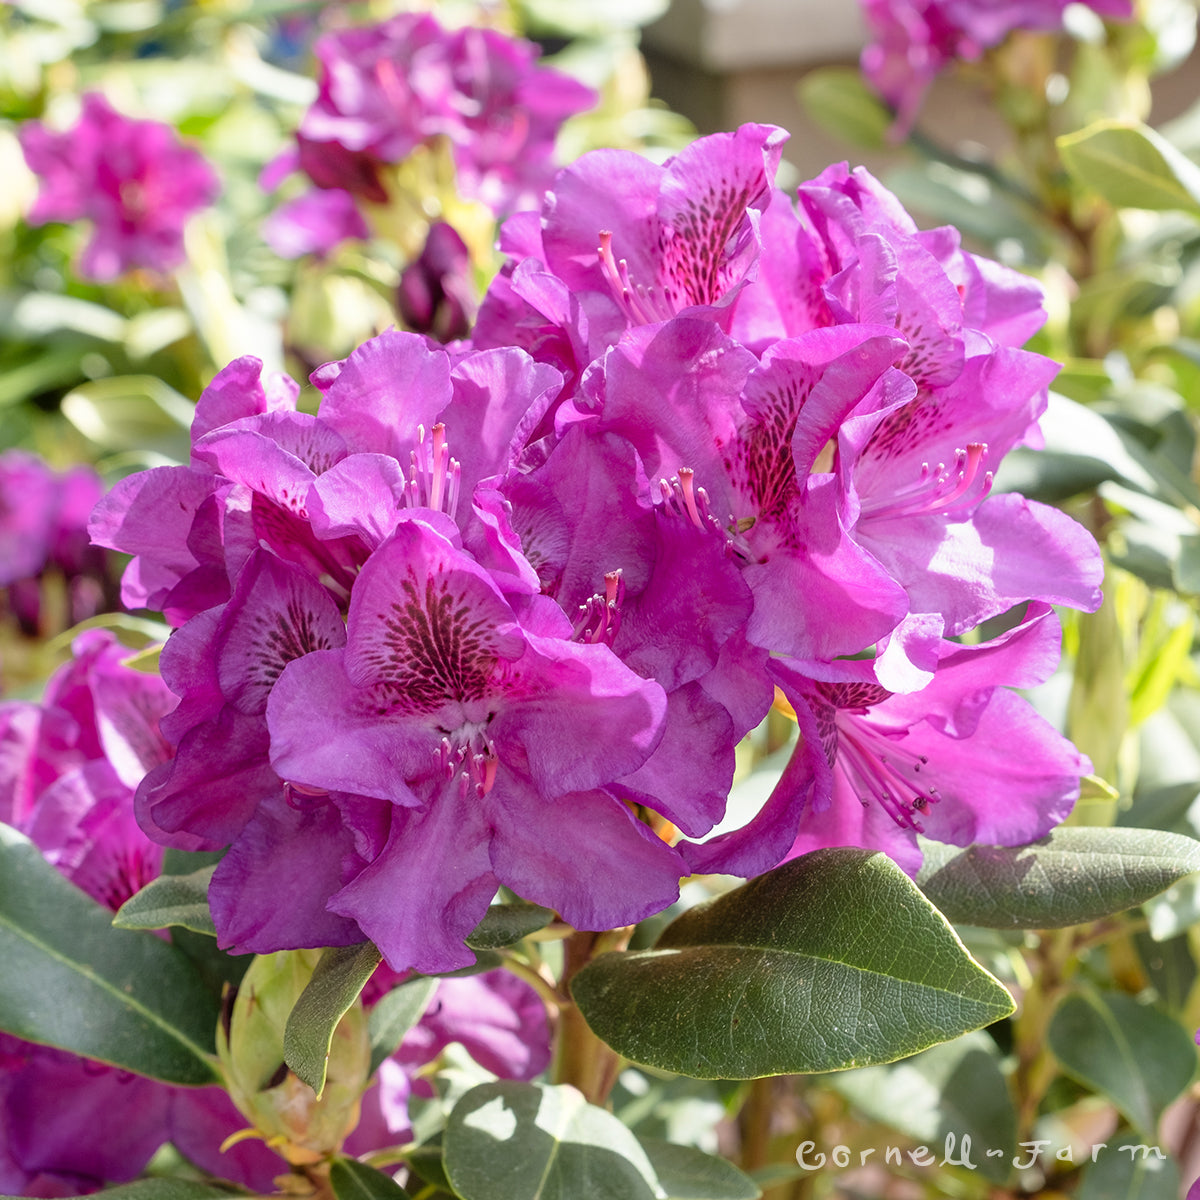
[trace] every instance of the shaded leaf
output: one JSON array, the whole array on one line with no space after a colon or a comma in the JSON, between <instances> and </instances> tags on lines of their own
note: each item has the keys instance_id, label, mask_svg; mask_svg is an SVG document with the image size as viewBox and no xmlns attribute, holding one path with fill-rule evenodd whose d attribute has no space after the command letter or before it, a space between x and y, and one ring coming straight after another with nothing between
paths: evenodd
<instances>
[{"instance_id":1,"label":"shaded leaf","mask_svg":"<svg viewBox=\"0 0 1200 1200\"><path fill-rule=\"evenodd\" d=\"M817 125L837 138L862 149L882 149L887 145L887 133L893 122L892 115L865 83L856 67L830 66L809 71L797 86L797 95L803 107Z\"/></svg>"},{"instance_id":2,"label":"shaded leaf","mask_svg":"<svg viewBox=\"0 0 1200 1200\"><path fill-rule=\"evenodd\" d=\"M753 1078L776 1074L826 1071L895 1060L1008 1015L1014 1007L1005 989L970 957L953 929L886 854L839 847L807 854L681 916L666 929L653 951L600 955L573 978L572 993L590 1027L603 1040L631 1061L699 1078Z\"/></svg>"},{"instance_id":3,"label":"shaded leaf","mask_svg":"<svg viewBox=\"0 0 1200 1200\"><path fill-rule=\"evenodd\" d=\"M476 928L465 940L467 946L476 951L494 950L511 945L532 933L545 927L555 918L553 910L529 902L520 901L492 905Z\"/></svg>"},{"instance_id":4,"label":"shaded leaf","mask_svg":"<svg viewBox=\"0 0 1200 1200\"><path fill-rule=\"evenodd\" d=\"M1097 192L1115 206L1160 210L1180 209L1200 215L1200 168L1150 127L1131 122L1107 118L1056 140L1063 164L1077 181Z\"/></svg>"},{"instance_id":5,"label":"shaded leaf","mask_svg":"<svg viewBox=\"0 0 1200 1200\"><path fill-rule=\"evenodd\" d=\"M368 1026L371 1049L371 1071L372 1076L383 1061L396 1051L406 1033L419 1021L438 986L438 979L430 977L417 976L398 985L377 1001L372 1007L368 1017Z\"/></svg>"},{"instance_id":6,"label":"shaded leaf","mask_svg":"<svg viewBox=\"0 0 1200 1200\"><path fill-rule=\"evenodd\" d=\"M654 1200L657 1194L655 1172L645 1152L629 1130L609 1112L587 1103L580 1092L569 1085L553 1086L501 1081L476 1086L462 1098L451 1113L443 1139L445 1170L451 1184L462 1200L638 1200Z\"/></svg>"},{"instance_id":7,"label":"shaded leaf","mask_svg":"<svg viewBox=\"0 0 1200 1200\"><path fill-rule=\"evenodd\" d=\"M333 1163L330 1173L330 1182L336 1200L408 1200L409 1193L389 1176L369 1165L350 1158L340 1158Z\"/></svg>"},{"instance_id":8,"label":"shaded leaf","mask_svg":"<svg viewBox=\"0 0 1200 1200\"><path fill-rule=\"evenodd\" d=\"M865 1116L902 1132L922 1144L945 1148L948 1136L954 1136L955 1153L969 1160L989 1179L1001 1185L1007 1180L1017 1145L1016 1115L995 1042L986 1034L978 1031L899 1062L842 1073L829 1079L828 1084L848 1099ZM1003 1150L1003 1156L988 1156L988 1150Z\"/></svg>"},{"instance_id":9,"label":"shaded leaf","mask_svg":"<svg viewBox=\"0 0 1200 1200\"><path fill-rule=\"evenodd\" d=\"M1200 867L1200 843L1181 835L1126 827L1098 828L1064 826L1054 829L1047 837L1024 847L973 846L965 850L922 840L925 859L916 883L951 921L995 928L1057 928L1092 921L1142 903Z\"/></svg>"},{"instance_id":10,"label":"shaded leaf","mask_svg":"<svg viewBox=\"0 0 1200 1200\"><path fill-rule=\"evenodd\" d=\"M186 875L161 875L127 900L112 920L116 928L155 930L173 926L179 926L201 934L216 935L207 897L209 883L216 866L209 866Z\"/></svg>"},{"instance_id":11,"label":"shaded leaf","mask_svg":"<svg viewBox=\"0 0 1200 1200\"><path fill-rule=\"evenodd\" d=\"M761 1195L761 1190L751 1178L725 1159L708 1154L692 1147L655 1139L638 1138L642 1148L646 1152L666 1200L754 1200Z\"/></svg>"},{"instance_id":12,"label":"shaded leaf","mask_svg":"<svg viewBox=\"0 0 1200 1200\"><path fill-rule=\"evenodd\" d=\"M1196 1049L1188 1032L1155 1007L1141 1004L1123 992L1090 992L1068 995L1055 1012L1048 1031L1048 1044L1064 1071L1082 1083L1105 1095L1143 1133L1153 1138L1161 1112L1188 1086L1196 1067Z\"/></svg>"},{"instance_id":13,"label":"shaded leaf","mask_svg":"<svg viewBox=\"0 0 1200 1200\"><path fill-rule=\"evenodd\" d=\"M1157 1148L1138 1141L1135 1135L1121 1134L1097 1153L1096 1161L1087 1166L1075 1195L1077 1200L1177 1200L1182 1193L1179 1169L1176 1162Z\"/></svg>"},{"instance_id":14,"label":"shaded leaf","mask_svg":"<svg viewBox=\"0 0 1200 1200\"><path fill-rule=\"evenodd\" d=\"M368 942L350 946L329 948L322 955L311 978L288 1017L283 1043L285 1061L290 1069L320 1097L324 1088L330 1048L335 1029L341 1019L356 1001L365 984L381 961L380 953L373 943Z\"/></svg>"},{"instance_id":15,"label":"shaded leaf","mask_svg":"<svg viewBox=\"0 0 1200 1200\"><path fill-rule=\"evenodd\" d=\"M0 1029L31 1041L54 1046L171 1083L205 1086L218 1080L211 1061L219 1005L185 957L167 943L147 932L112 928L111 914L58 874L28 840L11 828L0 824L0 1000Z\"/></svg>"}]
</instances>

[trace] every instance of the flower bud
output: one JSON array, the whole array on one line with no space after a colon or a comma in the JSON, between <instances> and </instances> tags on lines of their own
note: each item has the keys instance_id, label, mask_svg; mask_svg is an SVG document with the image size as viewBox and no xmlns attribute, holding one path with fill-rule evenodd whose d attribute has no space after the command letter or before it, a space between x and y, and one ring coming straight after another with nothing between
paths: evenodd
<instances>
[{"instance_id":1,"label":"flower bud","mask_svg":"<svg viewBox=\"0 0 1200 1200\"><path fill-rule=\"evenodd\" d=\"M359 999L336 1026L330 1047L325 1088L320 1096L288 1069L284 1061L284 1033L290 1012L311 978L322 951L304 949L256 957L226 1011L217 1036L217 1052L232 1100L274 1150L297 1167L314 1164L335 1153L358 1124L361 1098L369 1077L370 1051L366 1017Z\"/></svg>"}]
</instances>

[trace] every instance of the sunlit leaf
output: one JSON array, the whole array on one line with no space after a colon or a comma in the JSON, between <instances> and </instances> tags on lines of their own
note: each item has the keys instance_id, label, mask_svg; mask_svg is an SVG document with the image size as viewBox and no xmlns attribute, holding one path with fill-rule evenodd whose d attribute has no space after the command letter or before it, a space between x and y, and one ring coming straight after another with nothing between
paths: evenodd
<instances>
[{"instance_id":1,"label":"sunlit leaf","mask_svg":"<svg viewBox=\"0 0 1200 1200\"><path fill-rule=\"evenodd\" d=\"M669 926L651 951L601 955L573 977L571 991L593 1032L633 1062L700 1078L752 1078L775 1074L826 1071L895 1060L1006 1016L1014 1005L1005 989L972 959L944 918L886 855L851 848L820 850L792 861L708 903L689 910Z\"/></svg>"}]
</instances>

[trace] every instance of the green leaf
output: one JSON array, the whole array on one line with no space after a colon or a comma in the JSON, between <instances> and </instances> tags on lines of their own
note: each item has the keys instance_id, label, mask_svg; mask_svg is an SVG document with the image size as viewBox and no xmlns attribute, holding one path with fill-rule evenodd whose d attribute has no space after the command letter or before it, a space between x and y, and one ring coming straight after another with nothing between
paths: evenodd
<instances>
[{"instance_id":1,"label":"green leaf","mask_svg":"<svg viewBox=\"0 0 1200 1200\"><path fill-rule=\"evenodd\" d=\"M191 1180L167 1178L148 1178L89 1194L102 1200L216 1200L220 1198L226 1199L243 1194L231 1187L225 1187L210 1183ZM0 1200L21 1200L16 1197L0 1196Z\"/></svg>"},{"instance_id":2,"label":"green leaf","mask_svg":"<svg viewBox=\"0 0 1200 1200\"><path fill-rule=\"evenodd\" d=\"M202 1086L218 1080L211 1060L219 1005L184 956L150 932L112 929L111 914L59 875L30 842L10 827L0 825L0 1014L0 1029L31 1041L54 1046L171 1083Z\"/></svg>"},{"instance_id":3,"label":"green leaf","mask_svg":"<svg viewBox=\"0 0 1200 1200\"><path fill-rule=\"evenodd\" d=\"M1074 1200L1177 1200L1182 1194L1179 1169L1176 1162L1156 1147L1139 1142L1136 1136L1126 1133L1118 1136L1097 1153L1095 1162L1087 1165Z\"/></svg>"},{"instance_id":4,"label":"green leaf","mask_svg":"<svg viewBox=\"0 0 1200 1200\"><path fill-rule=\"evenodd\" d=\"M114 917L112 923L116 928L156 930L172 926L180 926L201 934L216 935L207 897L209 883L216 868L210 865L187 875L161 875L128 899Z\"/></svg>"},{"instance_id":5,"label":"green leaf","mask_svg":"<svg viewBox=\"0 0 1200 1200\"><path fill-rule=\"evenodd\" d=\"M1082 1083L1107 1096L1137 1129L1153 1138L1161 1112L1189 1085L1196 1068L1196 1049L1191 1037L1180 1025L1155 1008L1141 1004L1125 993L1088 991L1067 996L1054 1013L1048 1032L1048 1044L1064 1071Z\"/></svg>"},{"instance_id":6,"label":"green leaf","mask_svg":"<svg viewBox=\"0 0 1200 1200\"><path fill-rule=\"evenodd\" d=\"M186 462L190 451L189 428L195 406L157 377L127 375L94 380L76 387L62 399L61 408L64 415L91 442L109 452L154 449L177 461Z\"/></svg>"},{"instance_id":7,"label":"green leaf","mask_svg":"<svg viewBox=\"0 0 1200 1200\"><path fill-rule=\"evenodd\" d=\"M370 1074L374 1074L383 1061L396 1051L406 1033L419 1021L438 986L438 980L432 977L416 976L398 985L377 1001L372 1007L368 1017L368 1027L371 1046Z\"/></svg>"},{"instance_id":8,"label":"green leaf","mask_svg":"<svg viewBox=\"0 0 1200 1200\"><path fill-rule=\"evenodd\" d=\"M954 1136L953 1154L969 1159L989 1179L1003 1186L1010 1173L1010 1164L1016 1152L1016 1116L1008 1086L999 1064L1000 1054L993 1039L979 1031L897 1063L846 1072L830 1078L829 1084L867 1117L891 1127L930 1147L948 1147L948 1138ZM1003 1150L1003 1156L988 1156L988 1150Z\"/></svg>"},{"instance_id":9,"label":"green leaf","mask_svg":"<svg viewBox=\"0 0 1200 1200\"><path fill-rule=\"evenodd\" d=\"M678 917L650 951L601 955L574 977L571 991L589 1025L602 1040L632 1061L698 1078L747 1079L777 1074L827 1071L896 1060L1008 1015L1014 1006L1005 989L972 959L943 917L886 855L850 848L816 850Z\"/></svg>"},{"instance_id":10,"label":"green leaf","mask_svg":"<svg viewBox=\"0 0 1200 1200\"><path fill-rule=\"evenodd\" d=\"M471 1088L451 1112L443 1140L445 1169L453 1189L464 1200L640 1200L653 1200L658 1195L655 1172L645 1152L630 1131L609 1112L587 1103L580 1092L568 1085L552 1086L500 1081Z\"/></svg>"},{"instance_id":11,"label":"green leaf","mask_svg":"<svg viewBox=\"0 0 1200 1200\"><path fill-rule=\"evenodd\" d=\"M553 910L527 902L517 902L492 905L474 931L465 939L467 946L476 951L498 949L514 944L529 934L546 927L554 918Z\"/></svg>"},{"instance_id":12,"label":"green leaf","mask_svg":"<svg viewBox=\"0 0 1200 1200\"><path fill-rule=\"evenodd\" d=\"M893 122L891 114L864 82L858 69L853 67L832 66L813 70L807 73L796 89L801 104L817 125L837 138L861 149L883 149L887 144L887 134Z\"/></svg>"},{"instance_id":13,"label":"green leaf","mask_svg":"<svg viewBox=\"0 0 1200 1200\"><path fill-rule=\"evenodd\" d=\"M333 1163L330 1173L330 1181L336 1200L408 1200L409 1194L389 1176L375 1168L351 1158L340 1158Z\"/></svg>"},{"instance_id":14,"label":"green leaf","mask_svg":"<svg viewBox=\"0 0 1200 1200\"><path fill-rule=\"evenodd\" d=\"M922 840L925 859L916 883L951 921L994 928L1057 928L1093 921L1142 903L1200 867L1200 843L1181 835L1126 827L1098 828L1064 826L1054 829L1047 837L1024 847L973 846L966 850Z\"/></svg>"},{"instance_id":15,"label":"green leaf","mask_svg":"<svg viewBox=\"0 0 1200 1200\"><path fill-rule=\"evenodd\" d=\"M649 1159L666 1200L754 1200L761 1195L761 1190L752 1179L728 1161L691 1147L656 1139L638 1138Z\"/></svg>"},{"instance_id":16,"label":"green leaf","mask_svg":"<svg viewBox=\"0 0 1200 1200\"><path fill-rule=\"evenodd\" d=\"M325 950L304 990L289 1015L284 1034L284 1059L290 1069L320 1097L324 1088L330 1048L335 1028L357 999L365 984L381 961L380 953L373 943L367 942L345 947L336 947Z\"/></svg>"},{"instance_id":17,"label":"green leaf","mask_svg":"<svg viewBox=\"0 0 1200 1200\"><path fill-rule=\"evenodd\" d=\"M1113 119L1099 120L1085 129L1057 138L1057 145L1064 165L1077 181L1097 192L1115 206L1159 210L1184 210L1200 216L1200 168L1151 128L1141 124Z\"/></svg>"}]
</instances>

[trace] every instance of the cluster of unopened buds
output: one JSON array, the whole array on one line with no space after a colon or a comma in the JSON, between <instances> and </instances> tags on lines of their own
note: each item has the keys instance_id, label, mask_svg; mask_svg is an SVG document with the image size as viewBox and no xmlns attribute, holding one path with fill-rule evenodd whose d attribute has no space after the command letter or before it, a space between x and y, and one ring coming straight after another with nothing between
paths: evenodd
<instances>
[{"instance_id":1,"label":"cluster of unopened buds","mask_svg":"<svg viewBox=\"0 0 1200 1200\"><path fill-rule=\"evenodd\" d=\"M755 875L796 854L831 843L883 848L911 872L920 864L917 833L952 843L1025 843L1067 815L1089 764L1012 689L1044 681L1059 658L1055 604L1092 610L1100 602L1101 562L1092 537L1058 510L991 489L996 466L1014 445L1033 445L1056 364L1019 348L1045 319L1037 284L963 250L953 228L920 231L896 199L865 171L833 166L790 197L773 187L784 131L753 124L700 140L661 167L626 151L595 151L558 173L539 210L512 216L500 235L507 262L485 297L471 338L445 347L413 333L386 332L312 374L319 411L300 411L297 384L244 357L221 371L196 406L191 463L127 477L98 506L91 529L97 543L135 555L124 580L124 603L163 612L176 628L161 654L162 678L180 700L161 727L173 750L137 787L138 822L160 842L187 849L227 849L209 891L222 945L244 952L374 941L394 970L450 971L473 961L464 941L502 884L585 930L632 924L674 901L680 878L700 871ZM733 778L737 743L775 704L794 715L802 736L768 803L746 826L716 835Z\"/></svg>"}]
</instances>

